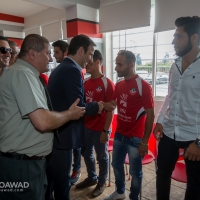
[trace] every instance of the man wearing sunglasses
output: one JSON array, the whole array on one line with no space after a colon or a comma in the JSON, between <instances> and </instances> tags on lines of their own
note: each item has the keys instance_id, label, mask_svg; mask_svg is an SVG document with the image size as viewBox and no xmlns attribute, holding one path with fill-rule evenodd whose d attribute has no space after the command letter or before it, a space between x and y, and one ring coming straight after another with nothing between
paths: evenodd
<instances>
[{"instance_id":1,"label":"man wearing sunglasses","mask_svg":"<svg viewBox=\"0 0 200 200\"><path fill-rule=\"evenodd\" d=\"M8 41L5 37L1 36L0 37L0 76L2 75L3 71L5 68L6 67L10 64L9 63L11 56L12 49L9 46Z\"/></svg>"}]
</instances>

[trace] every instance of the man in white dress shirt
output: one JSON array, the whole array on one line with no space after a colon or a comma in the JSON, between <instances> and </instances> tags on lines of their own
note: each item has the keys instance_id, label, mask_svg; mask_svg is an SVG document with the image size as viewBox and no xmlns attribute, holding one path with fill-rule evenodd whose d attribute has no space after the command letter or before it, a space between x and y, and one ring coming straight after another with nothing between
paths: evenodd
<instances>
[{"instance_id":1,"label":"man in white dress shirt","mask_svg":"<svg viewBox=\"0 0 200 200\"><path fill-rule=\"evenodd\" d=\"M154 131L155 137L159 140L158 153L158 164L156 185L157 189L157 200L170 200L170 193L171 175L173 171L179 155L179 148L185 149L184 157L185 159L187 179L187 184L185 196L185 200L200 200L200 50L199 46L200 42L200 18L196 16L192 17L181 17L175 20L176 29L172 43L177 56L179 56L172 65L170 70L169 79L168 94L159 113L157 123Z\"/></svg>"}]
</instances>

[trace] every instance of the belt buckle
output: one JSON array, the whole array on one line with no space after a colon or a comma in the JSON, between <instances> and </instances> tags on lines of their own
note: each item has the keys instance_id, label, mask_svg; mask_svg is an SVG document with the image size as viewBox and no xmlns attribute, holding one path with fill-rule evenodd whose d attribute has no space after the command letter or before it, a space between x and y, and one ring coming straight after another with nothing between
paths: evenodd
<instances>
[{"instance_id":1,"label":"belt buckle","mask_svg":"<svg viewBox=\"0 0 200 200\"><path fill-rule=\"evenodd\" d=\"M44 160L45 158L45 156L41 156L43 157L40 159Z\"/></svg>"}]
</instances>

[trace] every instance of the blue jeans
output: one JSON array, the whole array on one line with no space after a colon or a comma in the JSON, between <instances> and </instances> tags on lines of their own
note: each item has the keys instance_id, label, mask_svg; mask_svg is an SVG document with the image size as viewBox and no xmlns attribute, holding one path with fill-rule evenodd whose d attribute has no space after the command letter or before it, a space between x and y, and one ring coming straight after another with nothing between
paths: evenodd
<instances>
[{"instance_id":1,"label":"blue jeans","mask_svg":"<svg viewBox=\"0 0 200 200\"><path fill-rule=\"evenodd\" d=\"M69 192L71 187L70 178L71 178L70 174L72 162L72 150L61 150L54 148L53 147L52 153L47 166L47 174L48 184L46 196L46 200L51 199L52 197L52 190L54 190L54 193L55 199L64 200L70 200L70 197Z\"/></svg>"},{"instance_id":2,"label":"blue jeans","mask_svg":"<svg viewBox=\"0 0 200 200\"><path fill-rule=\"evenodd\" d=\"M179 156L179 148L187 149L186 148L194 141L174 141L176 140L170 138L163 134L163 136L159 142L158 151L157 166L158 164L157 175L156 185L157 189L157 200L169 200L170 198L171 175L174 169L176 163ZM185 200L199 200L200 198L200 161L190 161L186 159L185 162L186 166L187 182L187 186L185 196Z\"/></svg>"},{"instance_id":3,"label":"blue jeans","mask_svg":"<svg viewBox=\"0 0 200 200\"><path fill-rule=\"evenodd\" d=\"M125 191L125 179L124 164L126 155L128 152L129 157L130 169L130 175L132 176L130 192L129 198L133 200L138 200L138 196L140 192L141 188L143 172L142 174L142 158L139 154L138 152L138 148L141 142L141 138L135 137L130 138L126 137L121 134L116 132L115 134L114 141L113 152L113 156L112 165L114 170L116 187L117 187L117 192L122 195Z\"/></svg>"},{"instance_id":4,"label":"blue jeans","mask_svg":"<svg viewBox=\"0 0 200 200\"><path fill-rule=\"evenodd\" d=\"M91 180L97 180L98 178L98 183L102 185L103 184L106 182L108 173L108 151L107 153L108 142L104 144L100 142L100 136L101 132L94 131L85 127L86 143L84 148L82 154L84 158L87 169L88 175L88 179ZM97 160L99 163L99 177L97 176L96 171L96 166L94 156L94 147L97 156Z\"/></svg>"},{"instance_id":5,"label":"blue jeans","mask_svg":"<svg viewBox=\"0 0 200 200\"><path fill-rule=\"evenodd\" d=\"M81 167L81 148L77 148L79 149L73 149L73 153L74 163L72 166L73 166L73 172L79 171Z\"/></svg>"}]
</instances>

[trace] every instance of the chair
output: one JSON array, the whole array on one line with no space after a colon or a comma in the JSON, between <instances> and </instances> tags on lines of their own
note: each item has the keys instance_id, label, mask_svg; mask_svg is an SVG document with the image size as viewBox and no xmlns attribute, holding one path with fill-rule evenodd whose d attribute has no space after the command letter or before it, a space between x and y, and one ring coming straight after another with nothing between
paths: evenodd
<instances>
[{"instance_id":1,"label":"chair","mask_svg":"<svg viewBox=\"0 0 200 200\"><path fill-rule=\"evenodd\" d=\"M112 122L112 130L108 144L109 161L109 182L108 187L112 186L111 185L111 153L113 150L113 144L114 140L113 142L115 131L116 131L117 123L117 114L114 114Z\"/></svg>"},{"instance_id":2,"label":"chair","mask_svg":"<svg viewBox=\"0 0 200 200\"><path fill-rule=\"evenodd\" d=\"M185 163L184 163L180 161L184 160L184 151L183 149L179 149L179 157L177 163L176 163L174 171L172 173L171 178L179 182L186 183L187 183L186 168Z\"/></svg>"}]
</instances>

